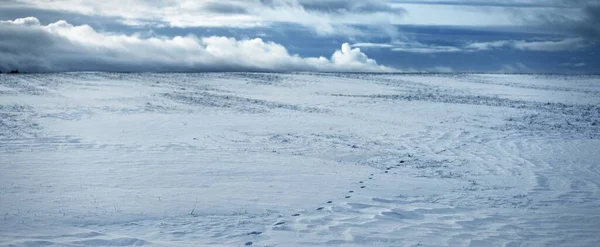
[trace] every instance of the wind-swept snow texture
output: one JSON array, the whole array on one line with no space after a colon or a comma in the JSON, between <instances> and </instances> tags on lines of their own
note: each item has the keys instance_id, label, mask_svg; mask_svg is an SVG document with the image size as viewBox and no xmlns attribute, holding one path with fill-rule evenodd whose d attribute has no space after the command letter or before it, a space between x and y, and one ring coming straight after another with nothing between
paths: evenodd
<instances>
[{"instance_id":1,"label":"wind-swept snow texture","mask_svg":"<svg viewBox=\"0 0 600 247\"><path fill-rule=\"evenodd\" d=\"M0 75L0 246L400 246L599 246L600 240L600 76L441 74L273 74L247 73L151 74L64 73L60 74Z\"/></svg>"}]
</instances>

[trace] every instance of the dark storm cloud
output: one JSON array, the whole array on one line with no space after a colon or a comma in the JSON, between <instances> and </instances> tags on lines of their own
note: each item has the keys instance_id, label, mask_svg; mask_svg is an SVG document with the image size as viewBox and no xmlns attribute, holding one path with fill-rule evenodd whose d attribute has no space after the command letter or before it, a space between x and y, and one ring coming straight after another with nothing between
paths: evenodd
<instances>
[{"instance_id":1,"label":"dark storm cloud","mask_svg":"<svg viewBox=\"0 0 600 247\"><path fill-rule=\"evenodd\" d=\"M32 71L43 71L53 67L46 55L48 50L55 50L57 54L62 54L60 43L69 43L65 40L61 40L57 37L45 32L40 32L37 30L29 29L16 25L7 25L0 22L0 37L5 37L0 40L0 55L3 59L0 59L0 70L4 71L21 68L25 68ZM30 23L30 25L35 25L35 23Z\"/></svg>"}]
</instances>

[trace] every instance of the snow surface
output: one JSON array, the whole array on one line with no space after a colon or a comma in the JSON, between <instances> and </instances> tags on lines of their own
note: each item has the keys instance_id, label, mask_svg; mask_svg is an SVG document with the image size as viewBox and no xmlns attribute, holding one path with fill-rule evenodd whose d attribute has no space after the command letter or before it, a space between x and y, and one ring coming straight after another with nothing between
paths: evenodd
<instances>
[{"instance_id":1,"label":"snow surface","mask_svg":"<svg viewBox=\"0 0 600 247\"><path fill-rule=\"evenodd\" d=\"M57 74L0 75L0 246L365 246L599 246L600 239L600 76L581 76L452 74L280 74L238 73L161 74L65 73Z\"/></svg>"}]
</instances>

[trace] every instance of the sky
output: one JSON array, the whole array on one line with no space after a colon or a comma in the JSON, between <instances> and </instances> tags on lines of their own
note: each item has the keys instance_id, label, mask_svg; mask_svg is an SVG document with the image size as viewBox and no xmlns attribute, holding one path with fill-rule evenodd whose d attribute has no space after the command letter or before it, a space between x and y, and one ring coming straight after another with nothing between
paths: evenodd
<instances>
[{"instance_id":1,"label":"sky","mask_svg":"<svg viewBox=\"0 0 600 247\"><path fill-rule=\"evenodd\" d=\"M141 72L261 71L285 72L294 71L345 72L475 72L498 73L554 73L583 74L600 73L600 0L291 0L4 0L0 0L0 71L18 70L29 72L94 71Z\"/></svg>"}]
</instances>

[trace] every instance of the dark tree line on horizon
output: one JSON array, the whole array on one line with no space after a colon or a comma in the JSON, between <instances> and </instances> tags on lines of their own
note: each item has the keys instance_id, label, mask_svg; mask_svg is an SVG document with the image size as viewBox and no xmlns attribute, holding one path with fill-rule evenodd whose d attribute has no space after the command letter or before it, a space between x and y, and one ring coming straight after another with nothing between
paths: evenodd
<instances>
[{"instance_id":1,"label":"dark tree line on horizon","mask_svg":"<svg viewBox=\"0 0 600 247\"><path fill-rule=\"evenodd\" d=\"M19 74L20 73L19 70L11 70L5 73L9 74ZM1 74L4 72L0 71L0 75Z\"/></svg>"}]
</instances>

